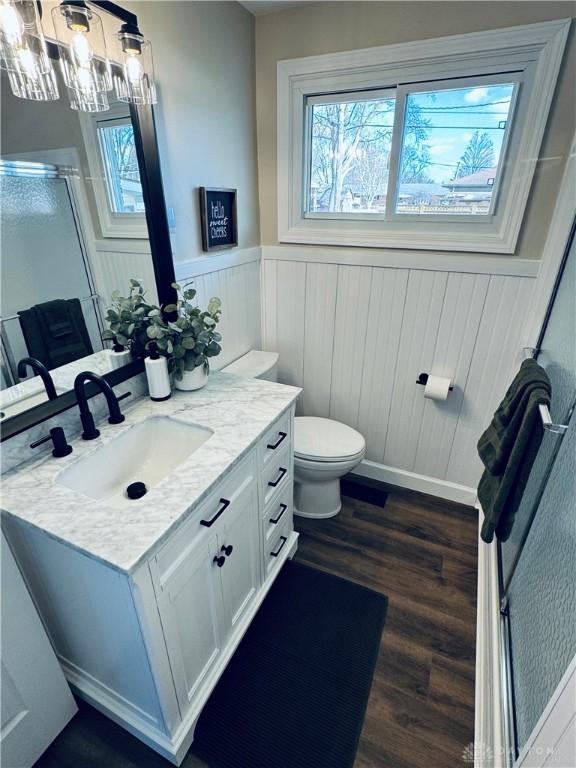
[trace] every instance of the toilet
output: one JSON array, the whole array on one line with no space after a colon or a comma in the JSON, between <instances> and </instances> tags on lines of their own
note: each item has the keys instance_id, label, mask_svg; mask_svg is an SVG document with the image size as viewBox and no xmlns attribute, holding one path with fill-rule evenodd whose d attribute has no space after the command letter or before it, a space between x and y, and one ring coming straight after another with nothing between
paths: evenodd
<instances>
[{"instance_id":1,"label":"toilet","mask_svg":"<svg viewBox=\"0 0 576 768\"><path fill-rule=\"evenodd\" d=\"M365 455L366 447L364 437L351 427L327 418L303 416L294 419L294 514L310 518L329 518L338 514L341 509L340 478L355 468ZM278 353L252 350L221 370L230 373L273 381L277 380Z\"/></svg>"}]
</instances>

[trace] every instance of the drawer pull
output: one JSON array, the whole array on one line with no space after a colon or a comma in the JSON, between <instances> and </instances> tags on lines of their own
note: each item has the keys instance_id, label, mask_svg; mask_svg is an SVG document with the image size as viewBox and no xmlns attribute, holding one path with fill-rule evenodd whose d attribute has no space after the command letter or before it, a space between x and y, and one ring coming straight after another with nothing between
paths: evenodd
<instances>
[{"instance_id":1,"label":"drawer pull","mask_svg":"<svg viewBox=\"0 0 576 768\"><path fill-rule=\"evenodd\" d=\"M268 484L269 486L274 488L278 486L278 485L286 474L288 470L286 468L280 467L279 469L279 473L277 479L274 481L269 481Z\"/></svg>"},{"instance_id":2,"label":"drawer pull","mask_svg":"<svg viewBox=\"0 0 576 768\"><path fill-rule=\"evenodd\" d=\"M279 437L278 439L275 443L266 445L268 446L266 447L271 450L276 450L281 444L287 436L287 432L279 431Z\"/></svg>"},{"instance_id":3,"label":"drawer pull","mask_svg":"<svg viewBox=\"0 0 576 768\"><path fill-rule=\"evenodd\" d=\"M223 545L221 548L221 552L223 552L225 556L229 556L232 554L233 550L233 546L231 545Z\"/></svg>"},{"instance_id":4,"label":"drawer pull","mask_svg":"<svg viewBox=\"0 0 576 768\"><path fill-rule=\"evenodd\" d=\"M287 509L288 508L286 504L281 504L280 507L280 511L277 517L275 518L270 518L269 522L273 524L277 524L280 520Z\"/></svg>"},{"instance_id":5,"label":"drawer pull","mask_svg":"<svg viewBox=\"0 0 576 768\"><path fill-rule=\"evenodd\" d=\"M276 557L279 555L283 548L287 540L287 537L283 536L280 537L281 543L276 552L271 552L270 555L272 557Z\"/></svg>"},{"instance_id":6,"label":"drawer pull","mask_svg":"<svg viewBox=\"0 0 576 768\"><path fill-rule=\"evenodd\" d=\"M213 558L213 562L220 568L221 568L225 565L226 560L225 556L221 555L223 556L216 556Z\"/></svg>"},{"instance_id":7,"label":"drawer pull","mask_svg":"<svg viewBox=\"0 0 576 768\"><path fill-rule=\"evenodd\" d=\"M200 524L207 527L211 527L217 520L230 504L230 500L222 498L220 500L221 507L220 508L211 520L201 520Z\"/></svg>"}]
</instances>

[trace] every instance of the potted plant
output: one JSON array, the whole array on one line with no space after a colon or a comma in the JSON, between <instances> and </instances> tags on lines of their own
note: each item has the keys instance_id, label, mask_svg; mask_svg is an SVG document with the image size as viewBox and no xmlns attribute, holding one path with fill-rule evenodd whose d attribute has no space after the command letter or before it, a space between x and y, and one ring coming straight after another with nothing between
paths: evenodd
<instances>
[{"instance_id":1,"label":"potted plant","mask_svg":"<svg viewBox=\"0 0 576 768\"><path fill-rule=\"evenodd\" d=\"M149 338L146 332L154 317L161 317L160 308L147 302L144 288L140 280L131 278L129 296L122 296L119 290L115 290L112 294L112 306L107 309L106 318L110 328L102 334L103 341L112 341L117 346L130 349L134 357L145 356Z\"/></svg>"},{"instance_id":2,"label":"potted plant","mask_svg":"<svg viewBox=\"0 0 576 768\"><path fill-rule=\"evenodd\" d=\"M178 291L178 299L176 303L167 305L162 310L167 314L177 313L177 319L165 321L161 313L148 313L149 323L146 329L148 343L154 341L161 353L168 357L169 369L173 375L175 388L183 390L196 390L206 385L209 372L209 359L221 353L221 334L215 330L221 315L221 300L216 297L211 298L206 310L202 310L193 302L197 292L189 284L183 288L175 282L172 286Z\"/></svg>"}]
</instances>

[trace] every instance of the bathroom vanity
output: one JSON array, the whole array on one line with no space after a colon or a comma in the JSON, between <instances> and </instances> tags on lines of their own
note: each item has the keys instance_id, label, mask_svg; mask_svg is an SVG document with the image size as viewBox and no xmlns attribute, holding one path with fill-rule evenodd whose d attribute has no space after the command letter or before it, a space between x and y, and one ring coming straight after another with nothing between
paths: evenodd
<instances>
[{"instance_id":1,"label":"bathroom vanity","mask_svg":"<svg viewBox=\"0 0 576 768\"><path fill-rule=\"evenodd\" d=\"M216 372L203 390L191 393L179 392L161 404L142 397L126 407L123 425L99 425L101 436L92 441L73 440L73 454L62 459L46 458L24 465L5 477L3 488L3 527L42 617L68 681L81 696L174 763L179 765L193 740L195 726L203 706L287 558L294 554L298 541L292 525L293 449L293 417L298 388ZM139 499L128 499L123 489L135 482L144 482L148 492Z\"/></svg>"}]
</instances>

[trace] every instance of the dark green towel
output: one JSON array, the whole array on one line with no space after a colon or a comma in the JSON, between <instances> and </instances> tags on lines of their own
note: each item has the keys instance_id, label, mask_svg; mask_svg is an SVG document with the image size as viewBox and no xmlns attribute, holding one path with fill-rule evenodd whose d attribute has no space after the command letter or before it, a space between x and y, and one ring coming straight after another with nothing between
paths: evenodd
<instances>
[{"instance_id":1,"label":"dark green towel","mask_svg":"<svg viewBox=\"0 0 576 768\"><path fill-rule=\"evenodd\" d=\"M551 388L547 373L533 359L524 362L507 392L490 425L481 437L478 444L478 452L486 468L479 483L478 495L484 514L484 521L481 532L482 540L491 542L495 533L502 542L510 535L515 516L543 435L542 422L538 408L540 404L550 405Z\"/></svg>"},{"instance_id":2,"label":"dark green towel","mask_svg":"<svg viewBox=\"0 0 576 768\"><path fill-rule=\"evenodd\" d=\"M29 355L43 363L48 371L94 353L84 318L80 301L76 299L63 300L59 299L34 306L18 313L21 327Z\"/></svg>"},{"instance_id":3,"label":"dark green towel","mask_svg":"<svg viewBox=\"0 0 576 768\"><path fill-rule=\"evenodd\" d=\"M532 358L524 361L495 413L491 423L481 437L478 443L478 452L481 459L488 471L495 475L501 474L505 468L518 433L532 392L543 389L548 396L548 405L551 392L550 382L544 369Z\"/></svg>"}]
</instances>

